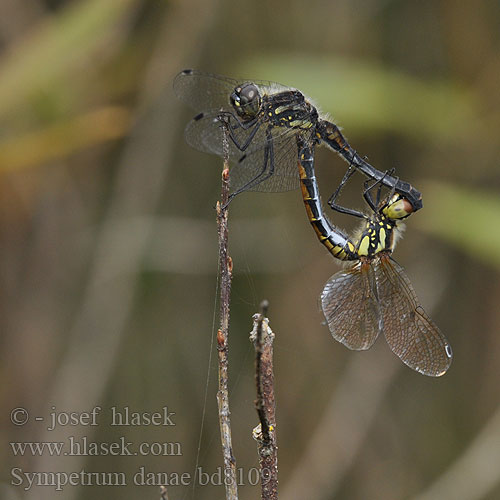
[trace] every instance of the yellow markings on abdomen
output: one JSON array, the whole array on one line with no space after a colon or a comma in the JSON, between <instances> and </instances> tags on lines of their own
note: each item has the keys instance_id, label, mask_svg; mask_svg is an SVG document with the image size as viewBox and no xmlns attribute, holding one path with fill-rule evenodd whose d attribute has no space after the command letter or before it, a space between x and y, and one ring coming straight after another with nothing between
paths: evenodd
<instances>
[{"instance_id":1,"label":"yellow markings on abdomen","mask_svg":"<svg viewBox=\"0 0 500 500\"><path fill-rule=\"evenodd\" d=\"M308 177L304 168L300 162L298 162L299 175L300 179L308 179ZM301 158L302 161L304 159L304 155L302 155ZM303 183L300 184L303 185Z\"/></svg>"}]
</instances>

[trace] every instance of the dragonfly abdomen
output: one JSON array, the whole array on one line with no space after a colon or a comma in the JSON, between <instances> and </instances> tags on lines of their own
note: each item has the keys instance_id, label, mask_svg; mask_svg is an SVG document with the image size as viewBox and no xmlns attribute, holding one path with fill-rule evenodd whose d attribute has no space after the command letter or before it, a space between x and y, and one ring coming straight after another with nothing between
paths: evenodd
<instances>
[{"instance_id":1,"label":"dragonfly abdomen","mask_svg":"<svg viewBox=\"0 0 500 500\"><path fill-rule=\"evenodd\" d=\"M354 243L339 230L333 227L323 213L322 207L315 175L313 167L313 158L311 148L314 146L310 146L299 150L299 159L298 164L302 195L308 218L319 240L335 258L342 260L356 260L358 257Z\"/></svg>"}]
</instances>

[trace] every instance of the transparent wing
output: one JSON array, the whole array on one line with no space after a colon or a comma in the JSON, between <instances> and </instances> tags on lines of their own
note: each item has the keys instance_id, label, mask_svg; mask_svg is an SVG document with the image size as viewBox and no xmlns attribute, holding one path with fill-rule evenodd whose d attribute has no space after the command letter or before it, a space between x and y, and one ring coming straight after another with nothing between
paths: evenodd
<instances>
[{"instance_id":1,"label":"transparent wing","mask_svg":"<svg viewBox=\"0 0 500 500\"><path fill-rule=\"evenodd\" d=\"M188 123L185 130L185 138L187 143L191 146L201 151L222 156L222 139L223 133L219 118L220 112L215 111L213 112L201 113ZM230 157L238 159L242 157L244 153L249 153L253 150L265 148L268 142L267 130L269 127L269 123L265 121L259 121L250 127L246 128L240 126L235 118L226 114L225 116L231 129L234 140L230 139L229 142L230 148L229 153ZM296 130L284 127L271 127L270 131L272 139L276 141L283 136L296 134ZM249 142L247 147L243 152L240 148Z\"/></svg>"},{"instance_id":2,"label":"transparent wing","mask_svg":"<svg viewBox=\"0 0 500 500\"><path fill-rule=\"evenodd\" d=\"M297 166L297 149L295 137L299 131L282 126L269 127L269 123L265 116L251 124L240 123L236 118L229 100L230 95L236 87L249 80L239 80L194 70L185 70L177 75L174 81L174 90L178 97L193 108L201 112L187 125L185 133L186 141L193 147L202 151L222 156L222 146L223 132L218 118L222 111L227 112L223 115L228 120L232 135L229 141L229 156L233 168L231 172L231 183L233 192L245 186L247 190L274 192L293 190L299 186ZM257 86L262 96L280 92L294 90L278 83L250 80ZM259 175L263 182L257 182L246 185Z\"/></svg>"},{"instance_id":3,"label":"transparent wing","mask_svg":"<svg viewBox=\"0 0 500 500\"><path fill-rule=\"evenodd\" d=\"M386 339L392 351L409 367L425 375L432 376L442 376L448 369L452 360L452 353L451 346L435 324L427 315L419 303L413 288L403 269L393 260L388 256L382 256L376 264L377 289L383 317L383 328Z\"/></svg>"},{"instance_id":4,"label":"transparent wing","mask_svg":"<svg viewBox=\"0 0 500 500\"><path fill-rule=\"evenodd\" d=\"M376 285L374 273L371 265L358 265L353 268L337 273L329 279L321 295L322 309L333 337L351 349L356 350L365 350L370 348L375 341L381 329L380 311L376 294Z\"/></svg>"},{"instance_id":5,"label":"transparent wing","mask_svg":"<svg viewBox=\"0 0 500 500\"><path fill-rule=\"evenodd\" d=\"M227 111L231 111L232 107L229 100L230 95L236 87L246 82L251 82L257 85L261 94L264 95L280 91L291 90L291 88L274 82L248 79L234 79L220 75L212 74L194 70L184 70L177 75L174 79L173 85L174 91L178 98L197 111L219 111L223 109Z\"/></svg>"},{"instance_id":6,"label":"transparent wing","mask_svg":"<svg viewBox=\"0 0 500 500\"><path fill-rule=\"evenodd\" d=\"M262 170L262 166L266 163L266 169L262 177L262 181L247 188L249 191L270 192L282 192L297 189L300 184L298 169L298 149L295 135L288 134L283 136L273 139L274 173L269 176L271 167L269 155L264 148L255 149L240 157L230 170L230 181L232 190L236 190L242 187L255 178Z\"/></svg>"},{"instance_id":7,"label":"transparent wing","mask_svg":"<svg viewBox=\"0 0 500 500\"><path fill-rule=\"evenodd\" d=\"M230 162L233 167L230 172L232 190L236 190L244 186L262 172L268 172L274 162L274 174L266 180L249 188L249 190L271 192L278 192L296 189L299 185L297 162L296 130L283 127L273 127L269 129L267 123L262 123L253 136L249 146L244 152L239 149L233 140L229 139L229 154ZM185 132L186 141L193 147L202 151L222 156L223 129L218 118L219 112L201 114L189 123ZM232 131L236 140L240 146L247 142L254 129L245 129L234 125ZM235 120L230 120L229 127L233 124Z\"/></svg>"},{"instance_id":8,"label":"transparent wing","mask_svg":"<svg viewBox=\"0 0 500 500\"><path fill-rule=\"evenodd\" d=\"M233 79L223 76L204 73L194 70L184 70L174 78L173 87L176 96L185 103L197 111L226 109L227 110L231 109L229 97L239 82Z\"/></svg>"}]
</instances>

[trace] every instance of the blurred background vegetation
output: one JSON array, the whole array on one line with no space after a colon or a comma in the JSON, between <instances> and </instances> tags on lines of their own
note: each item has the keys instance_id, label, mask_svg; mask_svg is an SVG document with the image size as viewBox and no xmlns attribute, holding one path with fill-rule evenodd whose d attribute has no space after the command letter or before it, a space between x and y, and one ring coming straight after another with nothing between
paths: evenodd
<instances>
[{"instance_id":1,"label":"blurred background vegetation","mask_svg":"<svg viewBox=\"0 0 500 500\"><path fill-rule=\"evenodd\" d=\"M249 472L258 462L251 431L257 420L254 409L253 350L248 340L252 316L262 298L269 298L271 326L276 333L275 362L281 499L500 499L500 328L499 133L500 125L500 3L495 2L356 0L274 2L213 0L1 0L0 5L0 130L1 458L1 499L53 499L54 489L12 487L11 471L125 471L129 482L141 466L147 471L193 473L196 463L212 475L222 463L216 409L216 365L208 364L215 319L217 256L214 206L220 189L221 160L189 149L183 140L183 128L193 113L176 101L170 86L175 73L187 67L239 77L274 80L303 90L342 127L352 146L381 170L396 167L398 175L423 191L424 209L410 219L395 257L406 270L423 304L454 347L454 363L441 379L428 379L403 366L382 339L368 352L354 354L333 340L323 322L316 300L326 280L339 269L309 227L298 191L280 194L244 193L233 202L230 215L230 249L234 262L230 349L231 402L234 450L242 474L241 499L259 498L259 488L249 485ZM8 441L64 441L69 435L94 441L179 442L182 456L14 457ZM128 406L133 411L174 410L176 427L111 427L108 416L111 406ZM59 499L158 499L157 487L66 487ZM50 432L33 417L53 411L89 411L98 404L103 409L99 427L65 427ZM333 153L320 148L316 165L324 198L334 190L347 166ZM170 487L170 498L222 499L223 487ZM362 207L360 177L343 193L345 205ZM25 427L13 427L8 417L12 408L27 407L32 418ZM341 228L352 229L350 218L334 215Z\"/></svg>"}]
</instances>

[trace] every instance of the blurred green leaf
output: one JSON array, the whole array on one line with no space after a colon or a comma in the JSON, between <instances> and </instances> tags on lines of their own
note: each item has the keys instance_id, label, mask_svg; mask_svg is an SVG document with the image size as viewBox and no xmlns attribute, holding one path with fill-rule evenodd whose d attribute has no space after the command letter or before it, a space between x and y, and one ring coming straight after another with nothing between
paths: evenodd
<instances>
[{"instance_id":1,"label":"blurred green leaf","mask_svg":"<svg viewBox=\"0 0 500 500\"><path fill-rule=\"evenodd\" d=\"M500 234L498 230L500 211L500 194L477 190L462 186L455 186L444 182L427 181L421 186L424 197L424 209L411 219L411 225L416 224L420 229L446 241L467 253L472 257L480 259L487 264L500 270Z\"/></svg>"},{"instance_id":2,"label":"blurred green leaf","mask_svg":"<svg viewBox=\"0 0 500 500\"><path fill-rule=\"evenodd\" d=\"M82 63L82 58L95 56L95 52L108 40L113 29L136 0L123 0L107 2L100 0L89 0L74 3L59 14L45 22L26 39L14 48L0 64L0 116L13 111L17 106L21 105L45 88L57 82L69 69L76 70Z\"/></svg>"},{"instance_id":3,"label":"blurred green leaf","mask_svg":"<svg viewBox=\"0 0 500 500\"><path fill-rule=\"evenodd\" d=\"M266 56L245 61L245 66L237 69L237 75L262 79L270 79L303 90L323 110L331 113L340 125L348 126L350 130L356 129L377 130L402 133L421 140L446 140L469 133L471 128L466 129L464 123L472 124L477 119L474 95L455 83L439 79L431 81L413 77L369 61L352 60L336 57L302 57L271 53Z\"/></svg>"}]
</instances>

